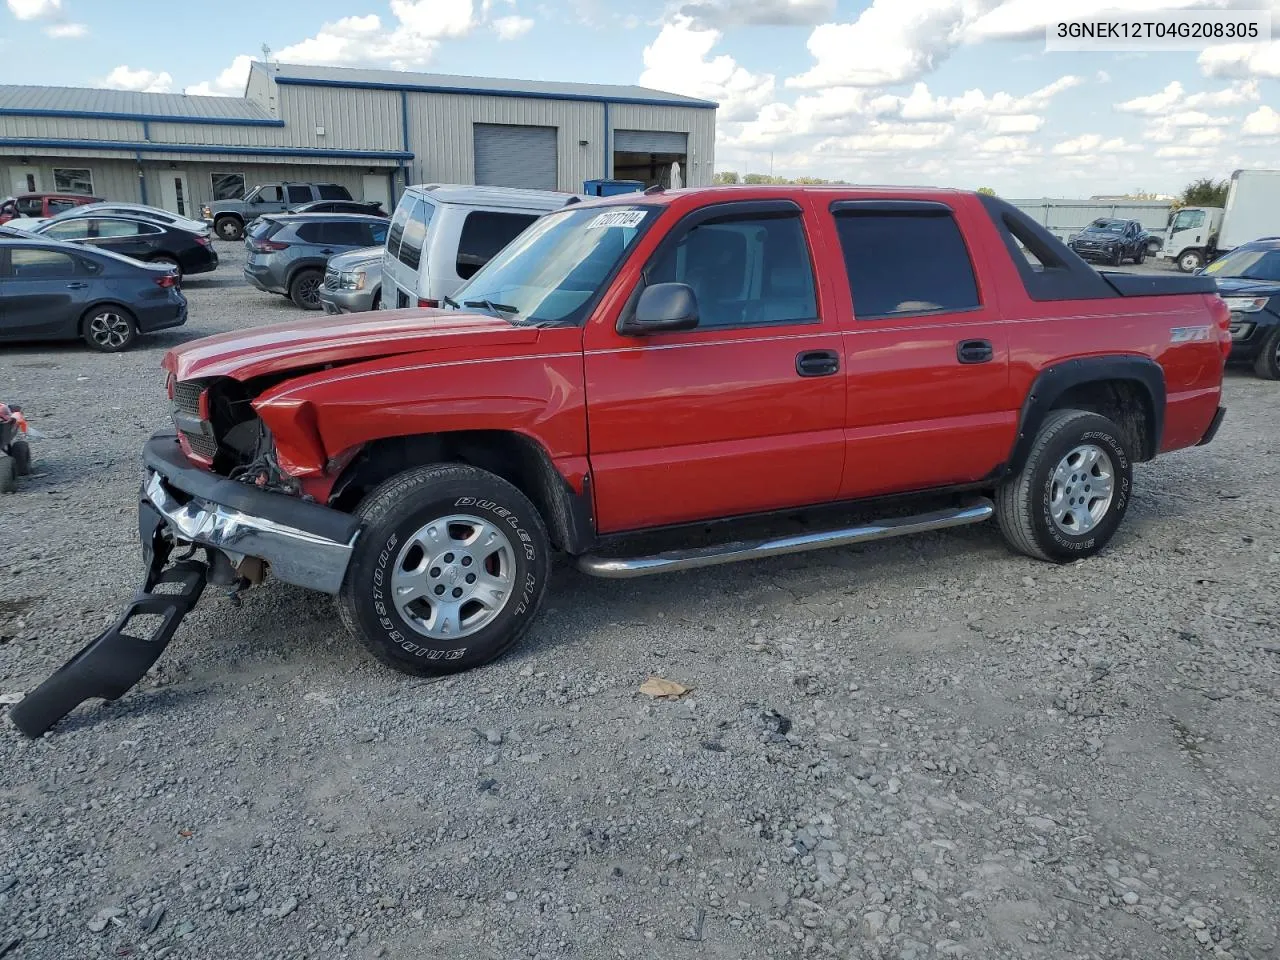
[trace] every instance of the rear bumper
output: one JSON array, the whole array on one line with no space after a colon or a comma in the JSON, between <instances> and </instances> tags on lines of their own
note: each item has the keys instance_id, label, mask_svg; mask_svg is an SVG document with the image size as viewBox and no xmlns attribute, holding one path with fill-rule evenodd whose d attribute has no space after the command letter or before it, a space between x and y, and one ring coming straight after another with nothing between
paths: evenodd
<instances>
[{"instance_id":1,"label":"rear bumper","mask_svg":"<svg viewBox=\"0 0 1280 960\"><path fill-rule=\"evenodd\" d=\"M163 308L153 307L146 310L139 310L137 314L139 328L142 333L150 333L184 325L188 318L188 308L185 298L181 304L170 304Z\"/></svg>"},{"instance_id":2,"label":"rear bumper","mask_svg":"<svg viewBox=\"0 0 1280 960\"><path fill-rule=\"evenodd\" d=\"M1202 438L1198 441L1197 446L1201 446L1209 444L1213 440L1217 433L1225 416L1226 411L1225 407L1219 406L1208 428Z\"/></svg>"},{"instance_id":3,"label":"rear bumper","mask_svg":"<svg viewBox=\"0 0 1280 960\"><path fill-rule=\"evenodd\" d=\"M144 473L141 500L159 515L175 539L226 552L235 566L244 557L256 557L266 562L277 579L299 586L335 595L341 587L360 527L358 520L340 511L224 478L192 464L183 453L174 434L164 433L155 435L143 448Z\"/></svg>"},{"instance_id":4,"label":"rear bumper","mask_svg":"<svg viewBox=\"0 0 1280 960\"><path fill-rule=\"evenodd\" d=\"M243 270L243 274L246 280L256 288L265 292L278 293L286 292L283 280L269 267L261 267L254 265L246 265Z\"/></svg>"}]
</instances>

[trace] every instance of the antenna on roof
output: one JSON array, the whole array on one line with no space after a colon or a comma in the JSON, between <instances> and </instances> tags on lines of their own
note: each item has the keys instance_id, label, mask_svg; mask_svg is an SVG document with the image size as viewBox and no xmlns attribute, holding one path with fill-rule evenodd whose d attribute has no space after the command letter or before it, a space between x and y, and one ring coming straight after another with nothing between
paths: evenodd
<instances>
[{"instance_id":1,"label":"antenna on roof","mask_svg":"<svg viewBox=\"0 0 1280 960\"><path fill-rule=\"evenodd\" d=\"M647 188L644 192L645 195L650 195L663 193L665 192L664 187L660 184L655 184Z\"/></svg>"},{"instance_id":2,"label":"antenna on roof","mask_svg":"<svg viewBox=\"0 0 1280 960\"><path fill-rule=\"evenodd\" d=\"M272 51L268 44L262 43L261 50L263 57L263 61L269 68L271 63L271 57Z\"/></svg>"}]
</instances>

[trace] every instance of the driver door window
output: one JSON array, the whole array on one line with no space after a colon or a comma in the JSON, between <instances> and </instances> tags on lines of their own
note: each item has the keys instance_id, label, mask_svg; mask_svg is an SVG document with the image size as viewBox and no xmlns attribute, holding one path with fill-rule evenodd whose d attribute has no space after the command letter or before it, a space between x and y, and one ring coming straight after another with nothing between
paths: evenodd
<instances>
[{"instance_id":1,"label":"driver door window","mask_svg":"<svg viewBox=\"0 0 1280 960\"><path fill-rule=\"evenodd\" d=\"M676 244L668 248L646 272L647 283L680 282L693 288L699 308L699 329L744 327L762 324L818 323L818 316L812 268L800 217L776 217L705 223L695 226Z\"/></svg>"}]
</instances>

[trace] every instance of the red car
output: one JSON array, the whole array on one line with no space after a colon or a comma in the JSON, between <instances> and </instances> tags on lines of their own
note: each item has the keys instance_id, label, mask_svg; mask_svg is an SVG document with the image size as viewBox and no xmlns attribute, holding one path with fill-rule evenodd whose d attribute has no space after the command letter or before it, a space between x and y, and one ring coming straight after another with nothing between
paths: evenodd
<instances>
[{"instance_id":1,"label":"red car","mask_svg":"<svg viewBox=\"0 0 1280 960\"><path fill-rule=\"evenodd\" d=\"M431 675L480 665L504 653L529 628L547 587L553 550L572 556L583 572L624 578L993 520L1014 550L1055 563L1090 556L1108 544L1130 505L1133 464L1162 453L1209 442L1224 415L1220 403L1230 314L1210 278L1098 273L1012 205L973 193L895 188L733 188L643 193L581 203L545 216L503 250L450 301L453 310L403 310L283 323L186 343L165 357L177 434L158 435L145 448L141 513L147 588L170 576L180 594L143 593L139 612L172 612L157 641L126 663L145 671L207 580L234 589L260 580L268 568L279 579L337 596L341 620L370 653L399 671ZM693 525L852 505L877 519L811 524L801 534L734 540L735 522L717 523L725 542L655 553L635 549L634 535ZM205 547L208 561L165 566L170 550L189 543Z\"/></svg>"},{"instance_id":2,"label":"red car","mask_svg":"<svg viewBox=\"0 0 1280 960\"><path fill-rule=\"evenodd\" d=\"M93 203L102 202L103 198L83 195L47 193L27 193L4 199L0 203L0 224L16 218L26 218L41 219L51 217L75 207Z\"/></svg>"}]
</instances>

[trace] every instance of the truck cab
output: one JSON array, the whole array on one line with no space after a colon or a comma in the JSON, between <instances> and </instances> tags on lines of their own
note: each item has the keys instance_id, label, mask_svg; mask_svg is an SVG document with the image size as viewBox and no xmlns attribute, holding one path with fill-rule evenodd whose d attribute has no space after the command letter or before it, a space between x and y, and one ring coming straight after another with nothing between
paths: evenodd
<instances>
[{"instance_id":1,"label":"truck cab","mask_svg":"<svg viewBox=\"0 0 1280 960\"><path fill-rule=\"evenodd\" d=\"M1160 260L1172 260L1184 272L1191 273L1203 267L1217 250L1217 237L1222 224L1224 211L1221 207L1182 207L1172 214L1164 245L1157 255Z\"/></svg>"}]
</instances>

